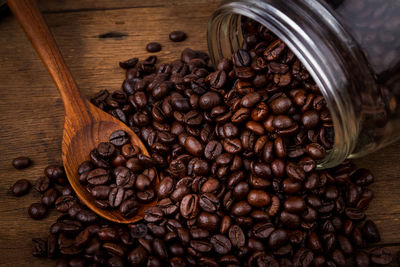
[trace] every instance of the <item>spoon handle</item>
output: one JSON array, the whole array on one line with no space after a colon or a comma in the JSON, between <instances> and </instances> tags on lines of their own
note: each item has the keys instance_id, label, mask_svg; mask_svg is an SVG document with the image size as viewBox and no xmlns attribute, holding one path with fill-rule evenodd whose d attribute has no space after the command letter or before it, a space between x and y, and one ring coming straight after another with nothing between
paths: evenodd
<instances>
[{"instance_id":1,"label":"spoon handle","mask_svg":"<svg viewBox=\"0 0 400 267\"><path fill-rule=\"evenodd\" d=\"M7 0L7 3L31 42L51 76L58 89L64 104L66 115L72 119L75 117L80 121L83 119L89 119L87 109L87 100L80 92L77 85L64 61L64 60L50 31L36 3L36 0Z\"/></svg>"}]
</instances>

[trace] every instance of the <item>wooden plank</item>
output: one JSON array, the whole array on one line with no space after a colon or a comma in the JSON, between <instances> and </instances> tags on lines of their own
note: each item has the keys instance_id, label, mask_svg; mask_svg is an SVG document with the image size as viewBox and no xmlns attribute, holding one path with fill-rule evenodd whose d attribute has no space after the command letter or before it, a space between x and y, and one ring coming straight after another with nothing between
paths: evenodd
<instances>
[{"instance_id":1,"label":"wooden plank","mask_svg":"<svg viewBox=\"0 0 400 267\"><path fill-rule=\"evenodd\" d=\"M0 266L36 266L51 265L50 260L33 258L31 254L31 237L45 237L57 213L53 212L43 221L34 221L28 218L27 209L32 201L38 201L39 194L35 192L20 198L14 198L7 191L10 185L18 179L23 178L33 180L42 175L44 167L49 164L61 163L61 152L60 147L63 122L63 107L57 91L46 71L21 30L11 15L0 20L0 157ZM114 1L102 1L83 0L81 1L41 1L42 7L47 13L46 18L79 86L85 94L92 95L99 90L104 89L114 90L120 88L125 73L117 66L119 61L135 56L143 59L149 55L144 48L147 42L158 41L162 43L163 49L158 55L161 63L175 59L184 47L206 50L206 26L209 17L219 1L167 1L159 0L149 3L128 0ZM371 168L376 177L376 181L372 187L375 196L367 215L376 222L381 232L382 242L395 251L399 250L400 230L399 224L400 214L400 167L398 163L400 152L400 142L384 150L357 161L359 167ZM11 166L11 160L20 155L29 155L34 161L34 165L28 170L18 171ZM168 32L180 28L188 33L188 39L182 43L173 43L168 40ZM98 35L113 31L127 34L122 38L100 39ZM130 3L130 8L123 8Z\"/></svg>"},{"instance_id":2,"label":"wooden plank","mask_svg":"<svg viewBox=\"0 0 400 267\"><path fill-rule=\"evenodd\" d=\"M192 7L194 12L203 13L203 11L198 9L197 8L199 4L209 4L215 6L223 1L219 0L167 0L169 1L161 0L142 1L138 0L121 0L117 1L101 0L94 1L92 0L66 1L42 0L37 1L40 5L43 12L47 13L70 12L93 11L99 10L116 9L134 9L142 7L156 8L163 7L168 7L172 8L178 6L188 6L188 8Z\"/></svg>"}]
</instances>

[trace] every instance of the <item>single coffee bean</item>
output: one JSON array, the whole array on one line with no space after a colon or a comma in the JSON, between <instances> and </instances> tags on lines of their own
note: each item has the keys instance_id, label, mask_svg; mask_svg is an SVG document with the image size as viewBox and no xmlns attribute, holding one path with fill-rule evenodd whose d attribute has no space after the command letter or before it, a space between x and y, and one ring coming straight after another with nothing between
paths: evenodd
<instances>
[{"instance_id":1,"label":"single coffee bean","mask_svg":"<svg viewBox=\"0 0 400 267\"><path fill-rule=\"evenodd\" d=\"M391 263L392 261L392 255L391 251L385 248L378 248L380 247L376 248L371 251L370 252L371 261L376 264L381 265L387 265Z\"/></svg>"},{"instance_id":2,"label":"single coffee bean","mask_svg":"<svg viewBox=\"0 0 400 267\"><path fill-rule=\"evenodd\" d=\"M125 144L129 142L129 138L128 134L124 131L123 130L119 130L117 131L116 131L111 134L109 139L110 143L114 145L120 147L118 146L122 146Z\"/></svg>"},{"instance_id":3,"label":"single coffee bean","mask_svg":"<svg viewBox=\"0 0 400 267\"><path fill-rule=\"evenodd\" d=\"M92 185L100 185L105 184L109 181L110 177L107 171L108 170L106 170L102 168L98 168L89 172L88 176L87 177L87 182Z\"/></svg>"},{"instance_id":4,"label":"single coffee bean","mask_svg":"<svg viewBox=\"0 0 400 267\"><path fill-rule=\"evenodd\" d=\"M180 42L185 40L186 38L187 37L185 32L181 31L172 31L169 35L169 39L174 42Z\"/></svg>"},{"instance_id":5,"label":"single coffee bean","mask_svg":"<svg viewBox=\"0 0 400 267\"><path fill-rule=\"evenodd\" d=\"M18 157L14 159L13 158L12 165L17 169L24 169L30 166L31 164L31 159L27 157L23 156L19 157Z\"/></svg>"},{"instance_id":6,"label":"single coffee bean","mask_svg":"<svg viewBox=\"0 0 400 267\"><path fill-rule=\"evenodd\" d=\"M182 216L187 219L191 219L196 217L199 211L199 198L197 195L193 194L187 194L182 200L180 206L180 211Z\"/></svg>"},{"instance_id":7,"label":"single coffee bean","mask_svg":"<svg viewBox=\"0 0 400 267\"><path fill-rule=\"evenodd\" d=\"M43 194L41 199L41 203L49 207L53 206L56 200L60 194L59 191L54 188L50 188Z\"/></svg>"},{"instance_id":8,"label":"single coffee bean","mask_svg":"<svg viewBox=\"0 0 400 267\"><path fill-rule=\"evenodd\" d=\"M358 267L369 267L371 265L370 260L370 258L367 252L360 250L356 252L354 259L355 265Z\"/></svg>"},{"instance_id":9,"label":"single coffee bean","mask_svg":"<svg viewBox=\"0 0 400 267\"><path fill-rule=\"evenodd\" d=\"M30 217L36 220L41 219L45 217L47 213L47 207L40 203L34 203L32 204L31 204L28 210L28 213Z\"/></svg>"},{"instance_id":10,"label":"single coffee bean","mask_svg":"<svg viewBox=\"0 0 400 267\"><path fill-rule=\"evenodd\" d=\"M232 245L238 248L244 246L246 242L246 237L242 229L237 225L233 225L229 228L228 235L230 240L232 244Z\"/></svg>"},{"instance_id":11,"label":"single coffee bean","mask_svg":"<svg viewBox=\"0 0 400 267\"><path fill-rule=\"evenodd\" d=\"M75 206L76 201L75 197L70 195L63 195L56 199L55 203L55 207L57 211L62 212L67 212L69 208L71 208L74 204Z\"/></svg>"},{"instance_id":12,"label":"single coffee bean","mask_svg":"<svg viewBox=\"0 0 400 267\"><path fill-rule=\"evenodd\" d=\"M218 234L211 237L210 241L213 246L215 251L219 254L226 254L230 252L232 247L230 240L225 236L220 234Z\"/></svg>"},{"instance_id":13,"label":"single coffee bean","mask_svg":"<svg viewBox=\"0 0 400 267\"><path fill-rule=\"evenodd\" d=\"M24 179L21 179L16 182L15 182L11 188L11 191L14 196L21 196L26 194L29 192L31 185L31 184L28 180Z\"/></svg>"},{"instance_id":14,"label":"single coffee bean","mask_svg":"<svg viewBox=\"0 0 400 267\"><path fill-rule=\"evenodd\" d=\"M33 187L34 189L40 193L43 193L50 187L51 183L50 178L49 178L46 176L40 176L36 181Z\"/></svg>"},{"instance_id":15,"label":"single coffee bean","mask_svg":"<svg viewBox=\"0 0 400 267\"><path fill-rule=\"evenodd\" d=\"M374 242L378 242L382 239L380 239L380 235L376 225L373 221L369 220L366 220L364 224L363 229L364 236L367 242L376 243Z\"/></svg>"},{"instance_id":16,"label":"single coffee bean","mask_svg":"<svg viewBox=\"0 0 400 267\"><path fill-rule=\"evenodd\" d=\"M140 205L138 202L138 201L132 199L128 199L124 201L120 204L119 211L121 213L123 217L128 218L135 216L138 212L140 207Z\"/></svg>"},{"instance_id":17,"label":"single coffee bean","mask_svg":"<svg viewBox=\"0 0 400 267\"><path fill-rule=\"evenodd\" d=\"M303 198L302 197L294 196L289 196L284 202L283 206L286 211L293 213L298 213L302 212L306 208L306 204Z\"/></svg>"},{"instance_id":18,"label":"single coffee bean","mask_svg":"<svg viewBox=\"0 0 400 267\"><path fill-rule=\"evenodd\" d=\"M269 194L262 190L251 190L247 196L247 200L249 204L255 207L263 207L267 206L270 202L270 198Z\"/></svg>"},{"instance_id":19,"label":"single coffee bean","mask_svg":"<svg viewBox=\"0 0 400 267\"><path fill-rule=\"evenodd\" d=\"M151 42L146 45L146 50L149 52L157 52L161 50L161 44L156 42Z\"/></svg>"},{"instance_id":20,"label":"single coffee bean","mask_svg":"<svg viewBox=\"0 0 400 267\"><path fill-rule=\"evenodd\" d=\"M218 228L220 219L218 216L218 215L206 212L202 212L198 215L197 222L198 226L206 229L212 231L216 231Z\"/></svg>"},{"instance_id":21,"label":"single coffee bean","mask_svg":"<svg viewBox=\"0 0 400 267\"><path fill-rule=\"evenodd\" d=\"M244 216L250 213L252 209L250 205L245 201L238 201L240 202L236 202L232 207L232 214L235 216Z\"/></svg>"}]
</instances>

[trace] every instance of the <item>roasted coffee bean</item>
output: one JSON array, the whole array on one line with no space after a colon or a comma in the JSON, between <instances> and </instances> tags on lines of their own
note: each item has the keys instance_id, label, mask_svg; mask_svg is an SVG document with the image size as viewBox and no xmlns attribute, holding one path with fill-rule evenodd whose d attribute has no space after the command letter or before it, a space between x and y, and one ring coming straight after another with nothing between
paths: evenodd
<instances>
[{"instance_id":1,"label":"roasted coffee bean","mask_svg":"<svg viewBox=\"0 0 400 267\"><path fill-rule=\"evenodd\" d=\"M140 206L140 205L138 202L138 201L132 199L128 199L121 203L121 204L119 208L119 211L123 217L128 218L129 218L136 215L138 213ZM126 195L126 192L125 193Z\"/></svg>"},{"instance_id":2,"label":"roasted coffee bean","mask_svg":"<svg viewBox=\"0 0 400 267\"><path fill-rule=\"evenodd\" d=\"M236 67L244 67L249 66L251 62L251 58L248 52L242 49L240 49L235 53L233 55L233 62Z\"/></svg>"},{"instance_id":3,"label":"roasted coffee bean","mask_svg":"<svg viewBox=\"0 0 400 267\"><path fill-rule=\"evenodd\" d=\"M280 39L277 40L269 45L264 52L264 56L267 60L272 61L277 59L281 56L284 51L285 47L285 45Z\"/></svg>"},{"instance_id":4,"label":"roasted coffee bean","mask_svg":"<svg viewBox=\"0 0 400 267\"><path fill-rule=\"evenodd\" d=\"M199 212L199 198L197 195L193 194L189 194L184 197L183 198L180 205L180 211L182 216L187 219L191 219L196 217Z\"/></svg>"},{"instance_id":5,"label":"roasted coffee bean","mask_svg":"<svg viewBox=\"0 0 400 267\"><path fill-rule=\"evenodd\" d=\"M75 197L70 195L64 195L56 199L55 203L55 207L57 211L62 212L67 212L69 208L71 208L74 204L75 206L76 201Z\"/></svg>"},{"instance_id":6,"label":"roasted coffee bean","mask_svg":"<svg viewBox=\"0 0 400 267\"><path fill-rule=\"evenodd\" d=\"M367 252L361 250L356 252L354 260L356 267L369 267L370 265L370 258Z\"/></svg>"},{"instance_id":7,"label":"roasted coffee bean","mask_svg":"<svg viewBox=\"0 0 400 267\"><path fill-rule=\"evenodd\" d=\"M376 264L381 265L387 265L391 263L392 261L392 255L391 251L385 248L379 248L379 247L370 251L370 253L371 261Z\"/></svg>"},{"instance_id":8,"label":"roasted coffee bean","mask_svg":"<svg viewBox=\"0 0 400 267\"><path fill-rule=\"evenodd\" d=\"M129 142L129 138L128 134L124 131L123 130L119 130L117 131L116 131L111 134L109 139L112 144L116 146L122 146L127 143Z\"/></svg>"},{"instance_id":9,"label":"roasted coffee bean","mask_svg":"<svg viewBox=\"0 0 400 267\"><path fill-rule=\"evenodd\" d=\"M157 52L161 50L161 44L156 42L151 42L146 45L146 50L149 52Z\"/></svg>"},{"instance_id":10,"label":"roasted coffee bean","mask_svg":"<svg viewBox=\"0 0 400 267\"><path fill-rule=\"evenodd\" d=\"M283 204L283 208L288 212L294 213L298 213L302 212L306 208L306 204L302 197L294 196L290 196L285 200Z\"/></svg>"},{"instance_id":11,"label":"roasted coffee bean","mask_svg":"<svg viewBox=\"0 0 400 267\"><path fill-rule=\"evenodd\" d=\"M106 169L98 168L89 172L86 181L91 185L100 185L105 184L109 181L110 177Z\"/></svg>"},{"instance_id":12,"label":"roasted coffee bean","mask_svg":"<svg viewBox=\"0 0 400 267\"><path fill-rule=\"evenodd\" d=\"M232 214L235 216L245 216L251 212L252 208L246 201L238 201L240 202L236 202L232 207Z\"/></svg>"},{"instance_id":13,"label":"roasted coffee bean","mask_svg":"<svg viewBox=\"0 0 400 267\"><path fill-rule=\"evenodd\" d=\"M55 188L50 188L43 194L41 199L41 203L47 206L48 207L52 207L54 204L56 200L60 194Z\"/></svg>"},{"instance_id":14,"label":"roasted coffee bean","mask_svg":"<svg viewBox=\"0 0 400 267\"><path fill-rule=\"evenodd\" d=\"M31 185L31 183L27 180L25 179L21 179L14 183L10 190L14 196L21 196L26 194L29 192Z\"/></svg>"},{"instance_id":15,"label":"roasted coffee bean","mask_svg":"<svg viewBox=\"0 0 400 267\"><path fill-rule=\"evenodd\" d=\"M125 61L119 62L120 67L126 69L134 68L138 62L138 58L132 58L130 59L129 59Z\"/></svg>"},{"instance_id":16,"label":"roasted coffee bean","mask_svg":"<svg viewBox=\"0 0 400 267\"><path fill-rule=\"evenodd\" d=\"M367 242L371 242L372 243L381 241L379 232L377 228L377 227L374 222L370 220L366 220L364 224L363 229L364 236Z\"/></svg>"},{"instance_id":17,"label":"roasted coffee bean","mask_svg":"<svg viewBox=\"0 0 400 267\"><path fill-rule=\"evenodd\" d=\"M232 244L232 245L238 248L244 246L246 242L246 237L242 229L237 225L233 225L229 228L228 235L230 240Z\"/></svg>"},{"instance_id":18,"label":"roasted coffee bean","mask_svg":"<svg viewBox=\"0 0 400 267\"><path fill-rule=\"evenodd\" d=\"M270 196L265 191L261 190L251 190L247 196L247 200L249 204L255 207L263 207L267 206L270 202Z\"/></svg>"},{"instance_id":19,"label":"roasted coffee bean","mask_svg":"<svg viewBox=\"0 0 400 267\"><path fill-rule=\"evenodd\" d=\"M103 142L99 144L97 148L97 151L100 156L104 158L108 158L112 156L115 152L115 148L114 145L108 142Z\"/></svg>"},{"instance_id":20,"label":"roasted coffee bean","mask_svg":"<svg viewBox=\"0 0 400 267\"><path fill-rule=\"evenodd\" d=\"M46 176L40 176L36 181L33 187L34 189L40 193L44 193L51 185L51 183L50 178L49 178Z\"/></svg>"},{"instance_id":21,"label":"roasted coffee bean","mask_svg":"<svg viewBox=\"0 0 400 267\"><path fill-rule=\"evenodd\" d=\"M226 254L230 252L232 247L230 240L225 236L223 235L218 234L211 237L210 241L213 246L215 251L219 254Z\"/></svg>"},{"instance_id":22,"label":"roasted coffee bean","mask_svg":"<svg viewBox=\"0 0 400 267\"><path fill-rule=\"evenodd\" d=\"M201 109L206 110L210 110L215 107L222 103L222 99L219 93L213 92L207 92L200 97L199 101L199 105Z\"/></svg>"},{"instance_id":23,"label":"roasted coffee bean","mask_svg":"<svg viewBox=\"0 0 400 267\"><path fill-rule=\"evenodd\" d=\"M186 38L187 37L185 32L181 31L172 31L169 35L169 39L174 42L180 42L185 40Z\"/></svg>"},{"instance_id":24,"label":"roasted coffee bean","mask_svg":"<svg viewBox=\"0 0 400 267\"><path fill-rule=\"evenodd\" d=\"M21 156L22 157L18 157L14 159L13 158L12 165L17 169L24 169L30 166L31 164L31 159L29 157Z\"/></svg>"},{"instance_id":25,"label":"roasted coffee bean","mask_svg":"<svg viewBox=\"0 0 400 267\"><path fill-rule=\"evenodd\" d=\"M144 248L143 246L139 245L138 247L134 249L128 254L128 258L127 258L129 262L132 266L140 266L145 264L148 258L148 253Z\"/></svg>"},{"instance_id":26,"label":"roasted coffee bean","mask_svg":"<svg viewBox=\"0 0 400 267\"><path fill-rule=\"evenodd\" d=\"M271 223L259 223L253 226L255 227L252 228L252 232L255 237L261 239L267 239L270 235L275 229L274 225Z\"/></svg>"},{"instance_id":27,"label":"roasted coffee bean","mask_svg":"<svg viewBox=\"0 0 400 267\"><path fill-rule=\"evenodd\" d=\"M47 213L47 209L46 206L40 203L34 203L32 204L31 204L28 210L28 213L31 218L36 219L36 220L41 219L45 217Z\"/></svg>"},{"instance_id":28,"label":"roasted coffee bean","mask_svg":"<svg viewBox=\"0 0 400 267\"><path fill-rule=\"evenodd\" d=\"M211 231L216 231L218 228L220 219L218 216L218 215L206 212L202 212L198 215L197 222L198 226Z\"/></svg>"},{"instance_id":29,"label":"roasted coffee bean","mask_svg":"<svg viewBox=\"0 0 400 267\"><path fill-rule=\"evenodd\" d=\"M47 249L47 245L45 241L41 239L37 238L33 238L32 241L32 255L36 257L42 257L46 255Z\"/></svg>"},{"instance_id":30,"label":"roasted coffee bean","mask_svg":"<svg viewBox=\"0 0 400 267\"><path fill-rule=\"evenodd\" d=\"M276 229L269 235L268 242L268 246L272 249L276 249L280 247L285 244L288 240L288 236L286 231L282 229Z\"/></svg>"}]
</instances>

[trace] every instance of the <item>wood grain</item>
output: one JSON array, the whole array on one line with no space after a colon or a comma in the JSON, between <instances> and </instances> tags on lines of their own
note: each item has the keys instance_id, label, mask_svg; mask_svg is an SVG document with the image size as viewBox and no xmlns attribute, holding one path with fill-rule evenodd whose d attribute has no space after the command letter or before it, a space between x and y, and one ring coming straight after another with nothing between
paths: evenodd
<instances>
[{"instance_id":1,"label":"wood grain","mask_svg":"<svg viewBox=\"0 0 400 267\"><path fill-rule=\"evenodd\" d=\"M39 194L35 192L20 198L12 197L7 191L10 185L18 179L23 178L33 180L42 175L44 167L49 164L61 164L61 143L64 114L61 100L48 74L16 21L11 15L0 19L0 146L2 150L0 156L0 266L51 266L52 260L32 258L30 238L35 237L45 237L58 212L52 212L45 220L35 221L28 218L27 209L32 202L39 201ZM59 1L41 0L39 5L46 12L45 18L77 83L84 94L91 96L100 89L119 90L125 74L118 66L118 62L135 56L143 59L149 55L145 50L146 42L159 41L163 46L163 50L157 54L161 62L173 60L186 47L207 50L206 31L207 20L220 1L205 0L197 1L183 0L167 1L163 0L151 1L125 0L113 1L103 0ZM377 180L371 187L375 196L367 215L376 222L381 232L382 240L379 244L385 244L394 252L400 250L400 142L383 150L356 161L360 167L371 168ZM21 155L29 155L35 164L27 170L17 171L11 165L11 159ZM168 40L168 33L176 28L188 32L188 39L181 43L173 43ZM97 36L112 31L128 34L122 38L101 39Z\"/></svg>"}]
</instances>

